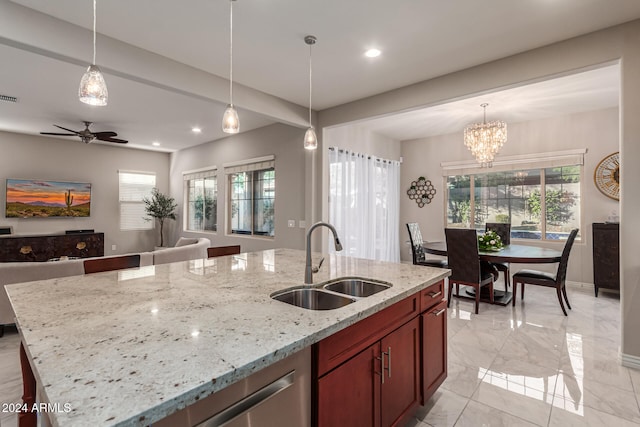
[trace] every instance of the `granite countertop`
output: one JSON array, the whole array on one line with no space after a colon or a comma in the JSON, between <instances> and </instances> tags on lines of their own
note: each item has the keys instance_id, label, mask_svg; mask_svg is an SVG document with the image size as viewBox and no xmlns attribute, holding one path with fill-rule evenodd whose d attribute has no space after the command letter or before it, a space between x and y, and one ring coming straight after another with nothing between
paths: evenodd
<instances>
[{"instance_id":1,"label":"granite countertop","mask_svg":"<svg viewBox=\"0 0 640 427\"><path fill-rule=\"evenodd\" d=\"M389 289L336 310L316 311L298 308L270 298L270 293L303 284L305 253L297 250L277 249L218 258L205 259L11 285L6 286L27 353L32 361L36 378L43 391L41 400L68 409L48 414L54 425L65 426L109 425L147 425L328 336L448 276L449 270L328 255L319 273L314 275L314 283L318 284L339 277L359 277L386 281L394 285ZM314 255L316 265L320 255Z\"/></svg>"}]
</instances>

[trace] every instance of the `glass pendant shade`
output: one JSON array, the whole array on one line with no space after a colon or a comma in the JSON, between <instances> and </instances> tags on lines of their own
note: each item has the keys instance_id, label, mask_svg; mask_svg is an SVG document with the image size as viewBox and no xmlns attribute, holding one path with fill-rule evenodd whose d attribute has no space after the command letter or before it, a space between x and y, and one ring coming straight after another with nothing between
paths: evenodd
<instances>
[{"instance_id":1,"label":"glass pendant shade","mask_svg":"<svg viewBox=\"0 0 640 427\"><path fill-rule=\"evenodd\" d=\"M238 114L236 110L232 104L228 104L224 113L222 121L222 126L223 132L231 134L235 134L239 132L239 119Z\"/></svg>"},{"instance_id":2,"label":"glass pendant shade","mask_svg":"<svg viewBox=\"0 0 640 427\"><path fill-rule=\"evenodd\" d=\"M237 111L233 105L233 3L237 0L229 0L230 7L229 21L230 19L229 31L229 102L223 115L222 122L222 129L224 133L233 134L237 134L239 131L239 117Z\"/></svg>"},{"instance_id":3,"label":"glass pendant shade","mask_svg":"<svg viewBox=\"0 0 640 427\"><path fill-rule=\"evenodd\" d=\"M306 132L304 138L304 148L308 150L313 150L317 148L317 137L315 131L313 127L309 127Z\"/></svg>"},{"instance_id":4,"label":"glass pendant shade","mask_svg":"<svg viewBox=\"0 0 640 427\"><path fill-rule=\"evenodd\" d=\"M98 106L103 106L107 105L108 97L108 92L105 80L98 66L93 64L88 67L81 80L78 95L81 102L91 105Z\"/></svg>"}]
</instances>

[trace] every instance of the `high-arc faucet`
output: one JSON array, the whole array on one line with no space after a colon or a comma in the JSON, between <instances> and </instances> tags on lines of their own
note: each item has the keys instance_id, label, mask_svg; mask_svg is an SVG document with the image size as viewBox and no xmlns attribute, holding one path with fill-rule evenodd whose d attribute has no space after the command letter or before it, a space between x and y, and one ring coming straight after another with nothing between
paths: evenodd
<instances>
[{"instance_id":1,"label":"high-arc faucet","mask_svg":"<svg viewBox=\"0 0 640 427\"><path fill-rule=\"evenodd\" d=\"M311 235L313 230L321 226L325 226L332 232L334 240L335 250L340 251L342 250L342 246L338 237L337 232L334 226L328 223L324 222L317 222L310 227L307 232L306 237L306 258L305 275L304 284L313 284L313 271L311 253Z\"/></svg>"}]
</instances>

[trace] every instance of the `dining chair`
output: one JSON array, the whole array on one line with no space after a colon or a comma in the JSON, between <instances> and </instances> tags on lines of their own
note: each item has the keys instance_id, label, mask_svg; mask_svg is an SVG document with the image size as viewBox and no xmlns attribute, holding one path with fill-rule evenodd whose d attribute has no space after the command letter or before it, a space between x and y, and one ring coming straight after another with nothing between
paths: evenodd
<instances>
[{"instance_id":1,"label":"dining chair","mask_svg":"<svg viewBox=\"0 0 640 427\"><path fill-rule=\"evenodd\" d=\"M241 249L240 245L230 245L230 246L208 247L207 250L208 258L237 254L241 253Z\"/></svg>"},{"instance_id":2,"label":"dining chair","mask_svg":"<svg viewBox=\"0 0 640 427\"><path fill-rule=\"evenodd\" d=\"M501 240L504 245L510 245L511 223L486 223L485 231L493 231L500 236ZM492 262L496 269L504 273L505 289L506 290L509 288L511 283L510 278L510 262Z\"/></svg>"},{"instance_id":3,"label":"dining chair","mask_svg":"<svg viewBox=\"0 0 640 427\"><path fill-rule=\"evenodd\" d=\"M424 248L422 247L423 241L420 229L418 223L408 223L406 224L408 231L410 240L412 255L412 260L414 265L419 265L443 268L447 268L447 261L440 259L426 259Z\"/></svg>"},{"instance_id":4,"label":"dining chair","mask_svg":"<svg viewBox=\"0 0 640 427\"><path fill-rule=\"evenodd\" d=\"M527 269L518 271L513 277L513 294L512 305L515 306L516 302L516 295L518 284L521 283L521 299L524 300L524 296L525 284L537 285L556 288L557 296L564 315L568 315L563 303L563 297L568 308L571 309L566 292L566 279L567 269L570 252L577 234L579 230L576 228L571 231L568 237L563 250L556 274L540 271Z\"/></svg>"},{"instance_id":5,"label":"dining chair","mask_svg":"<svg viewBox=\"0 0 640 427\"><path fill-rule=\"evenodd\" d=\"M134 255L127 255L103 258L88 259L83 262L85 274L109 271L138 267L140 266L140 257L139 253Z\"/></svg>"},{"instance_id":6,"label":"dining chair","mask_svg":"<svg viewBox=\"0 0 640 427\"><path fill-rule=\"evenodd\" d=\"M475 288L475 314L478 314L480 298L481 288L487 285L489 292L490 303L494 303L494 296L493 287L495 276L488 263L480 263L477 234L475 229L463 229L445 228L445 234L447 247L448 263L448 268L452 269L452 274L448 279L449 283L448 294L448 306L449 308L452 296L453 285L456 284L456 296L459 296L459 292L460 284Z\"/></svg>"}]
</instances>

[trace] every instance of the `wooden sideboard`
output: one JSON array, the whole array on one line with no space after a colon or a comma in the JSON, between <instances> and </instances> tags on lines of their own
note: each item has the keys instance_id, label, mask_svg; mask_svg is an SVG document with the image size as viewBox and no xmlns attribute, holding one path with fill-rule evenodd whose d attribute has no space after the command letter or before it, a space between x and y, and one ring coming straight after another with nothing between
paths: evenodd
<instances>
[{"instance_id":1,"label":"wooden sideboard","mask_svg":"<svg viewBox=\"0 0 640 427\"><path fill-rule=\"evenodd\" d=\"M0 237L0 262L6 262L35 261L40 262L62 257L77 257L82 258L104 256L104 233L89 232L91 233L37 235L9 235Z\"/></svg>"},{"instance_id":2,"label":"wooden sideboard","mask_svg":"<svg viewBox=\"0 0 640 427\"><path fill-rule=\"evenodd\" d=\"M619 224L615 223L592 223L593 250L593 265L595 296L597 297L599 288L616 290L620 290L620 277L619 272L620 268L619 257Z\"/></svg>"}]
</instances>

